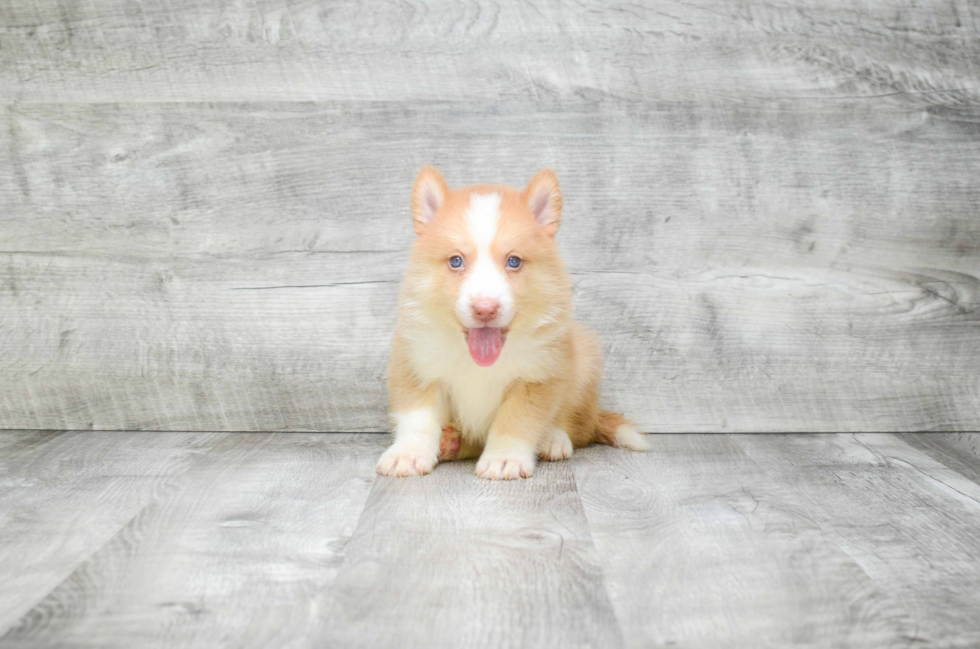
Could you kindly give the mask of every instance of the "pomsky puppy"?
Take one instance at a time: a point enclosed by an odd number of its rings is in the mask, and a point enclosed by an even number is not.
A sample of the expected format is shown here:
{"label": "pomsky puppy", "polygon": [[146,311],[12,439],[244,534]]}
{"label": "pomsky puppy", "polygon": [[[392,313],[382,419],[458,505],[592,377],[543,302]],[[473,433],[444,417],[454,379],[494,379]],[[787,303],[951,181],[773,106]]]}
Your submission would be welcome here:
{"label": "pomsky puppy", "polygon": [[417,235],[400,292],[398,319],[390,358],[388,382],[391,415],[395,426],[394,443],[382,454],[376,469],[381,475],[408,476],[429,474],[440,460],[479,455],[475,474],[486,479],[513,479],[532,476],[536,459],[561,460],[571,457],[572,449],[597,442],[634,450],[646,450],[647,442],[633,423],[618,414],[598,409],[598,391],[602,362],[597,337],[572,319],[572,288],[554,240],[560,222],[562,199],[556,175],[548,169],[538,172],[523,191],[491,184],[451,190],[437,169],[428,166],[418,173],[410,205]]}

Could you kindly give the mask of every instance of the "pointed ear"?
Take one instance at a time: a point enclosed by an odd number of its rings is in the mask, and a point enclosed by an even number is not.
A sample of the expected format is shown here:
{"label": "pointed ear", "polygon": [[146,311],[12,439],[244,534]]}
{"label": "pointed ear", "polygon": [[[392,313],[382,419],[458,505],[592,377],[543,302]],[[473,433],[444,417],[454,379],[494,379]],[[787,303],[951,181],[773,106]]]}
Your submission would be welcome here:
{"label": "pointed ear", "polygon": [[441,173],[434,167],[426,166],[419,172],[414,185],[411,200],[411,206],[414,229],[417,234],[421,234],[427,224],[431,222],[444,203],[449,190]]}
{"label": "pointed ear", "polygon": [[537,220],[546,230],[549,236],[554,236],[559,228],[562,205],[562,198],[557,177],[551,169],[545,169],[538,172],[527,185],[524,194],[525,201]]}

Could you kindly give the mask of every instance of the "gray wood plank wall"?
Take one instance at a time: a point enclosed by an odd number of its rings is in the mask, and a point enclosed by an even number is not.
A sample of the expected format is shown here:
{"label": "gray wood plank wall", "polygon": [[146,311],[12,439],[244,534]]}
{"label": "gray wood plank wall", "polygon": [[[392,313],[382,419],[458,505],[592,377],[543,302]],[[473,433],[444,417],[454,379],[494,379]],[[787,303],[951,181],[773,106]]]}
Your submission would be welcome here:
{"label": "gray wood plank wall", "polygon": [[493,181],[521,184],[539,167],[555,167],[563,182],[567,207],[560,243],[575,281],[578,315],[602,334],[607,358],[604,402],[635,417],[647,431],[949,431],[980,429],[980,9],[972,2],[763,3],[710,1],[646,3],[555,2],[241,3],[11,0],[0,11],[0,428],[385,431],[384,374],[398,282],[412,237],[406,200],[415,171],[425,162],[441,166],[452,184]]}

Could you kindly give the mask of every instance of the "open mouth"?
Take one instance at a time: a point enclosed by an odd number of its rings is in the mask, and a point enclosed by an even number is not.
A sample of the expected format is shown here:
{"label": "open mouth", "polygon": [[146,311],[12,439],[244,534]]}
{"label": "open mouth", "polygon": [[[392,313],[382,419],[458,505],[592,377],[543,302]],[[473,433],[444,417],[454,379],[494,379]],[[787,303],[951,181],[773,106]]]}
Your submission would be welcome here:
{"label": "open mouth", "polygon": [[466,335],[469,352],[472,358],[479,366],[486,367],[492,366],[499,358],[507,333],[505,329],[498,327],[481,327],[468,329]]}

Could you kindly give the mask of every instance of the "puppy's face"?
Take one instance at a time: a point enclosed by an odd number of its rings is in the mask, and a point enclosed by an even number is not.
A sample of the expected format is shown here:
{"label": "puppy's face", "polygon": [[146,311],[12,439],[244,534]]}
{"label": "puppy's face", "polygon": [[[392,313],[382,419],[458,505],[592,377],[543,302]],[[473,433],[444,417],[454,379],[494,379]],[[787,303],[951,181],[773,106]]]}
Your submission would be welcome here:
{"label": "puppy's face", "polygon": [[471,357],[481,367],[495,364],[509,333],[532,333],[557,322],[562,311],[568,308],[568,285],[553,237],[558,229],[561,210],[561,196],[555,175],[547,170],[537,173],[524,191],[490,185],[450,190],[437,169],[425,167],[416,180],[412,198],[413,219],[418,238],[413,249],[406,305],[431,319],[454,324],[467,343]]}

